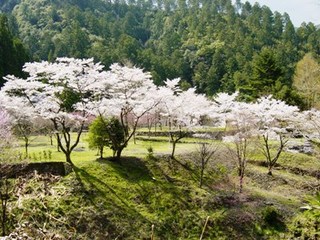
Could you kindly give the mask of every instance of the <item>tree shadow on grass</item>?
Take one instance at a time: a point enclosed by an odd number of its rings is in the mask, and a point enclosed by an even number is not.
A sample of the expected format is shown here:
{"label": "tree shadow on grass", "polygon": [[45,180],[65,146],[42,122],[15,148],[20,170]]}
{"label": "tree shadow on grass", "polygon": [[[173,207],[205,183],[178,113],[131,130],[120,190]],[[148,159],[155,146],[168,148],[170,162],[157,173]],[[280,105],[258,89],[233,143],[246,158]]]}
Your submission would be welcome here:
{"label": "tree shadow on grass", "polygon": [[118,161],[114,161],[114,158],[98,159],[97,161],[102,164],[107,164],[115,170],[117,174],[118,174],[123,178],[131,182],[148,181],[152,181],[153,176],[143,160],[139,158],[135,157],[129,157],[131,156],[127,157],[123,157]]}
{"label": "tree shadow on grass", "polygon": [[[109,169],[112,178],[118,176],[120,181],[124,181],[125,185],[132,184],[132,188],[130,196],[131,200],[125,199],[119,188],[115,189],[97,175],[93,175],[83,169],[77,168],[75,170],[78,177],[84,184],[87,189],[92,189],[103,198],[110,198],[111,194],[113,199],[118,199],[111,203],[116,212],[122,212],[124,217],[134,219],[144,225],[144,227],[154,224],[156,227],[156,232],[159,239],[166,239],[179,236],[184,237],[183,232],[186,226],[198,228],[197,232],[201,231],[202,225],[204,218],[198,214],[199,202],[192,198],[194,192],[187,182],[183,181],[172,172],[168,170],[168,163],[166,158],[147,160],[141,159],[134,157],[123,157],[119,162],[110,161],[113,158],[96,160],[107,173]],[[152,223],[141,215],[138,209],[142,209],[155,217]],[[176,164],[179,172],[183,166]],[[94,196],[92,196],[92,201],[97,202]],[[188,213],[188,217],[185,217],[186,213]],[[126,218],[124,222],[129,221]]]}
{"label": "tree shadow on grass", "polygon": [[[76,182],[74,186],[73,194],[80,196],[80,199],[84,199],[84,209],[92,207],[95,211],[91,211],[92,221],[85,226],[82,221],[78,230],[78,223],[76,226],[77,231],[88,234],[90,233],[92,224],[98,233],[107,237],[99,238],[93,238],[96,239],[133,239],[131,235],[137,233],[135,236],[140,238],[141,235],[144,238],[152,224],[147,218],[137,211],[134,204],[133,204],[122,196],[120,191],[115,189],[107,182],[102,179],[105,175],[101,176],[98,174],[92,174],[87,169],[75,166],[73,167],[75,174]],[[92,233],[93,235],[88,235],[88,239],[93,239],[92,237],[96,233]],[[76,218],[77,223],[83,218],[79,216],[80,220]],[[78,209],[82,215],[83,210]]]}
{"label": "tree shadow on grass", "polygon": [[[163,239],[174,236],[183,239],[189,238],[190,236],[184,235],[185,229],[194,229],[187,234],[191,234],[200,234],[205,220],[204,216],[199,215],[199,210],[205,207],[201,194],[201,189],[199,192],[196,186],[189,182],[181,179],[181,175],[176,175],[175,172],[184,172],[185,168],[176,162],[170,163],[170,157],[168,158],[164,157],[155,161],[150,161],[150,166],[155,174],[157,179],[157,185],[156,189],[164,195],[164,197],[160,196],[156,201],[162,202],[160,208],[162,208],[169,214],[162,221],[164,222],[160,227],[160,231],[163,232]],[[168,171],[167,167],[171,168],[174,164],[177,171]],[[171,232],[172,235],[167,235],[166,232]],[[167,198],[168,196],[168,201],[162,201]],[[196,235],[192,235],[192,240]]]}
{"label": "tree shadow on grass", "polygon": [[[130,182],[135,184],[135,196],[132,200],[141,206],[142,205],[151,213],[158,214],[159,221],[153,222],[157,227],[157,235],[162,239],[166,239],[173,236],[181,236],[183,229],[182,225],[190,223],[187,219],[183,220],[184,218],[185,211],[192,212],[193,220],[194,225],[203,221],[203,217],[199,216],[195,208],[196,203],[192,200],[190,188],[187,184],[185,184],[167,171],[165,166],[167,159],[153,159],[145,160],[134,157],[122,157],[119,162],[113,162],[112,158],[99,160],[98,163],[107,164],[120,176]],[[158,212],[160,208],[162,211]]]}
{"label": "tree shadow on grass", "polygon": [[138,219],[142,222],[146,222],[151,223],[137,211],[135,210],[134,206],[130,206],[126,200],[122,197],[109,185],[105,182],[101,180],[97,177],[89,173],[85,170],[81,168],[74,166],[74,170],[76,177],[80,184],[84,192],[87,193],[86,196],[93,206],[97,207],[99,209],[101,202],[97,197],[101,197],[108,204],[108,208],[111,208],[120,213]]}

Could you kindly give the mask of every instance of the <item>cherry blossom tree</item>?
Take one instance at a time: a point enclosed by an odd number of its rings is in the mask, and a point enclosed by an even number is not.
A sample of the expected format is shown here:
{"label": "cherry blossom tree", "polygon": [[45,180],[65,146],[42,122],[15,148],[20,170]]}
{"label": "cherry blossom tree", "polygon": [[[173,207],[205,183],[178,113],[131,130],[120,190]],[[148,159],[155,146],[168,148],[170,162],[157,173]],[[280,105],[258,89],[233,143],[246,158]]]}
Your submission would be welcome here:
{"label": "cherry blossom tree", "polygon": [[[249,105],[252,109],[253,117],[256,118],[258,132],[258,136],[261,136],[262,138],[261,150],[265,157],[268,165],[268,174],[272,176],[272,170],[275,165],[276,164],[288,141],[288,133],[287,128],[291,126],[295,123],[299,114],[299,109],[295,106],[291,106],[280,100],[273,99],[272,96],[262,97],[263,98],[258,99],[256,103]],[[275,152],[272,151],[271,140],[278,142],[278,146]]]}
{"label": "cherry blossom tree", "polygon": [[[84,60],[69,58],[58,58],[53,64],[45,61],[40,62],[26,63],[23,69],[29,76],[25,79],[21,79],[13,76],[6,76],[7,82],[1,90],[1,98],[6,103],[2,106],[9,110],[13,108],[15,104],[24,106],[19,109],[34,117],[39,117],[50,120],[54,127],[59,147],[65,155],[67,163],[72,164],[71,157],[72,152],[78,144],[86,122],[90,112],[88,106],[93,99],[93,92],[101,87],[106,78],[106,72],[103,71],[103,66],[93,62],[93,58]],[[74,139],[71,134],[72,130],[76,132]],[[8,106],[8,102],[13,103]]]}
{"label": "cherry blossom tree", "polygon": [[17,99],[9,98],[11,99],[5,98],[3,98],[1,102],[5,107],[10,115],[11,119],[11,123],[12,129],[13,134],[24,141],[25,153],[26,157],[28,154],[28,148],[31,141],[31,135],[34,134],[34,133],[37,128],[34,124],[34,117],[32,113],[32,111],[28,111],[31,109],[26,108],[26,111],[22,111],[22,109],[25,109],[25,106],[23,102],[21,102]]}
{"label": "cherry blossom tree", "polygon": [[236,108],[238,103],[236,99],[238,95],[238,91],[232,94],[222,93],[224,92],[220,93],[219,93],[214,97],[213,102],[210,109],[208,109],[209,115],[209,116],[212,120],[214,125],[217,126],[226,128],[228,124],[228,122],[234,115],[231,111]]}
{"label": "cherry blossom tree", "polygon": [[312,109],[310,110],[304,111],[298,116],[300,117],[298,121],[297,120],[299,130],[300,128],[300,133],[302,133],[304,137],[314,144],[315,146],[320,147],[320,111],[316,109]]}
{"label": "cherry blossom tree", "polygon": [[35,115],[31,106],[26,106],[26,101],[20,101],[20,99],[13,96],[11,97],[2,97],[0,100],[0,104],[6,109],[10,116],[11,120],[12,131],[14,135],[24,141],[25,153],[26,157],[28,154],[28,148],[32,139],[30,137],[40,131],[42,127],[37,123],[40,118]]}
{"label": "cherry blossom tree", "polygon": [[151,133],[151,131],[154,126],[154,128],[155,133],[157,130],[157,125],[161,123],[161,119],[159,111],[157,108],[154,108],[143,117],[140,122],[139,127],[147,127],[148,131],[148,135],[150,139]]}
{"label": "cherry blossom tree", "polygon": [[2,155],[5,151],[5,149],[9,147],[12,143],[12,137],[13,139],[11,121],[10,115],[7,112],[0,108],[0,157],[1,161],[4,160]]}
{"label": "cherry blossom tree", "polygon": [[[12,154],[10,151],[13,144],[13,136],[12,132],[11,119],[9,114],[4,110],[0,108],[0,163],[8,162],[12,156]],[[0,219],[1,219],[2,236],[6,235],[7,213],[7,204],[10,196],[9,194],[11,185],[7,178],[5,173],[1,171],[0,176],[0,197],[1,205],[0,203],[1,215]]]}
{"label": "cherry blossom tree", "polygon": [[159,104],[163,98],[152,81],[150,73],[145,72],[141,69],[134,67],[128,67],[117,64],[112,64],[107,74],[108,82],[105,82],[106,86],[103,86],[95,91],[95,98],[98,100],[91,102],[92,113],[96,115],[105,116],[114,116],[119,119],[125,136],[122,144],[117,145],[117,149],[114,149],[115,153],[115,159],[119,161],[123,150],[135,133],[139,122],[143,116],[144,116]]}
{"label": "cherry blossom tree", "polygon": [[[210,111],[210,116],[214,119],[216,119],[216,124],[221,126],[228,127],[230,136],[226,136],[225,140],[231,141],[234,145],[234,148],[230,148],[231,156],[236,160],[239,176],[240,191],[242,191],[243,180],[245,173],[246,166],[250,153],[250,145],[255,142],[257,136],[262,152],[266,159],[268,166],[268,174],[272,175],[272,169],[278,160],[286,145],[288,133],[287,128],[292,128],[293,124],[295,124],[300,113],[297,107],[288,105],[282,101],[274,99],[270,96],[263,97],[259,99],[254,103],[248,103],[238,102],[236,99],[237,93],[230,95],[220,92],[214,100],[215,104],[213,108]],[[276,151],[273,150],[273,145],[276,140],[279,144]],[[259,140],[261,137],[262,141]]]}
{"label": "cherry blossom tree", "polygon": [[[245,175],[246,165],[250,155],[250,145],[253,145],[253,142],[259,142],[262,152],[265,156],[268,167],[268,174],[272,176],[272,169],[278,160],[286,145],[289,134],[287,129],[292,127],[296,122],[299,115],[300,115],[299,110],[296,106],[291,106],[282,101],[274,99],[270,96],[260,98],[254,103],[248,103],[238,102],[230,96],[222,94],[219,98],[230,100],[228,101],[215,100],[218,105],[212,112],[217,116],[222,116],[219,118],[224,120],[219,123],[225,123],[234,134],[224,139],[230,141],[234,144],[234,148],[230,148],[231,157],[236,160],[239,178],[240,192],[243,190],[243,179]],[[276,151],[273,150],[273,145],[276,140],[279,144]],[[262,141],[259,140],[261,137]]]}
{"label": "cherry blossom tree", "polygon": [[206,116],[211,104],[205,96],[200,94],[196,94],[196,88],[190,88],[186,91],[182,91],[178,85],[180,80],[179,78],[171,80],[167,80],[165,83],[165,86],[160,88],[159,91],[162,96],[164,96],[160,105],[159,106],[162,117],[166,119],[169,125],[169,131],[168,131],[172,145],[172,149],[171,158],[174,159],[176,144],[183,138],[187,136],[189,131],[193,128],[197,126],[201,125],[201,121],[205,115]]}
{"label": "cherry blossom tree", "polygon": [[252,115],[252,110],[247,103],[235,102],[232,109],[228,114],[226,118],[226,123],[227,121],[229,127],[232,131],[233,135],[224,137],[224,141],[232,143],[234,147],[228,147],[230,156],[236,163],[238,172],[239,180],[239,190],[240,194],[243,191],[244,179],[247,163],[251,153],[250,149],[253,143],[252,140],[256,133],[256,119],[251,117]]}
{"label": "cherry blossom tree", "polygon": [[225,134],[227,135],[223,137],[223,141],[227,143],[227,147],[229,151],[230,158],[234,161],[236,165],[239,178],[239,192],[241,193],[243,189],[243,182],[248,159],[250,154],[250,145],[252,145],[252,139],[255,134],[255,128],[256,124],[254,116],[251,109],[247,103],[239,102],[236,100],[238,93],[236,92],[232,94],[222,93],[217,94],[213,100],[213,103],[208,111],[209,115],[213,122],[214,126],[222,127],[226,129]]}

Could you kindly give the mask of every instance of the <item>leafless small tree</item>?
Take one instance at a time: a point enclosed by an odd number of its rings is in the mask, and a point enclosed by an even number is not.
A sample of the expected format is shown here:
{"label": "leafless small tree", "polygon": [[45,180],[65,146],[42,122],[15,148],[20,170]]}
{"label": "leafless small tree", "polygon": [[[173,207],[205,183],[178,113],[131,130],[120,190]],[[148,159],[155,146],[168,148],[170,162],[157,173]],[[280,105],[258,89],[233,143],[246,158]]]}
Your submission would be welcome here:
{"label": "leafless small tree", "polygon": [[242,193],[243,189],[243,181],[247,164],[248,156],[249,152],[248,151],[250,142],[248,138],[236,136],[233,141],[234,147],[229,147],[230,156],[235,160],[237,167],[238,174],[239,178],[239,192]]}
{"label": "leafless small tree", "polygon": [[288,141],[282,134],[279,134],[279,144],[277,150],[275,154],[272,154],[272,148],[268,134],[264,134],[262,135],[263,141],[261,147],[262,152],[266,159],[268,167],[268,175],[272,175],[272,172],[273,168],[277,162],[286,145]]}
{"label": "leafless small tree", "polygon": [[236,162],[239,179],[239,192],[242,193],[243,189],[243,182],[248,159],[249,159],[250,150],[250,146],[253,142],[252,140],[254,135],[255,129],[255,124],[254,119],[250,118],[250,111],[246,112],[246,109],[241,109],[243,110],[239,111],[229,124],[234,133],[235,134],[224,139],[230,138],[227,140],[233,144],[228,146],[230,157]]}
{"label": "leafless small tree", "polygon": [[197,147],[196,166],[199,171],[199,186],[201,189],[203,184],[204,174],[205,170],[210,160],[212,160],[212,159],[217,152],[218,150],[218,146],[216,145],[211,144],[213,143],[200,142]]}

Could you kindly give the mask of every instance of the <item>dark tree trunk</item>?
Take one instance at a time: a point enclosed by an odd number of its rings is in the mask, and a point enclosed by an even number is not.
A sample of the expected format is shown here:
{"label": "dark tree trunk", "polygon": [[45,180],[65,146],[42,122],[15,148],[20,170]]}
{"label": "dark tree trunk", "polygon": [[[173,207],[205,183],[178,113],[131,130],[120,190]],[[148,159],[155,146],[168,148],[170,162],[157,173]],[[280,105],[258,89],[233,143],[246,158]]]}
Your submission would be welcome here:
{"label": "dark tree trunk", "polygon": [[3,188],[3,192],[0,193],[1,201],[2,214],[1,218],[2,218],[1,224],[2,230],[2,236],[4,236],[6,235],[6,231],[7,215],[7,205],[9,197],[9,191],[8,180],[6,179],[4,180],[0,180],[4,182],[1,182],[0,184],[2,184],[4,189]]}
{"label": "dark tree trunk", "polygon": [[71,160],[71,152],[66,152],[65,154],[66,158],[66,162],[72,165],[73,166],[74,165],[72,161]]}
{"label": "dark tree trunk", "polygon": [[5,236],[6,234],[6,223],[7,219],[6,210],[6,206],[7,200],[2,198],[4,198],[5,197],[1,195],[2,199],[1,199],[2,203],[2,236]]}
{"label": "dark tree trunk", "polygon": [[59,139],[57,137],[57,151],[60,152],[60,150]]}
{"label": "dark tree trunk", "polygon": [[242,193],[243,191],[243,176],[240,176],[239,183],[239,193]]}
{"label": "dark tree trunk", "polygon": [[125,147],[121,147],[117,149],[116,152],[115,160],[118,162],[120,161],[121,155],[124,148]]}
{"label": "dark tree trunk", "polygon": [[176,141],[172,141],[172,148],[171,159],[175,159],[174,155],[175,155],[176,144],[177,142]]}
{"label": "dark tree trunk", "polygon": [[26,156],[28,156],[28,152],[29,140],[28,138],[25,138],[25,150]]}
{"label": "dark tree trunk", "polygon": [[100,159],[103,159],[103,151],[104,147],[102,147],[104,146],[100,147],[99,151],[100,155]]}
{"label": "dark tree trunk", "polygon": [[202,188],[203,182],[204,168],[203,166],[200,173],[200,183],[199,187]]}
{"label": "dark tree trunk", "polygon": [[50,145],[53,146],[53,136],[51,135],[49,136],[50,140]]}

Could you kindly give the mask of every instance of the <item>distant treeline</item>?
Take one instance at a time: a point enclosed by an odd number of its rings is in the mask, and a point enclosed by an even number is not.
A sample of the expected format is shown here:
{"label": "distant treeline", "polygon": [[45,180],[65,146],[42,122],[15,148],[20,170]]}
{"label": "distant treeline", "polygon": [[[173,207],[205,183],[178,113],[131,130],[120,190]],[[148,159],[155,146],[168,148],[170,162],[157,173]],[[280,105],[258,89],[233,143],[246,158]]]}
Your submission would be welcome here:
{"label": "distant treeline", "polygon": [[[265,94],[271,94],[292,104],[302,105],[302,99],[292,86],[294,73],[297,62],[307,53],[311,53],[318,60],[320,55],[320,30],[312,23],[305,23],[297,28],[293,25],[288,14],[271,11],[267,6],[254,5],[237,1],[233,5],[231,0],[115,0],[111,1],[101,0],[5,0],[0,3],[0,9],[7,14],[11,34],[19,37],[33,60],[51,60],[63,56],[79,58],[93,57],[107,66],[114,62],[135,65],[150,71],[156,84],[161,85],[165,79],[178,77],[182,78],[182,87],[196,86],[199,92],[211,95],[221,91],[228,92],[240,91],[242,99],[251,100]],[[0,37],[0,43],[4,42]]]}

